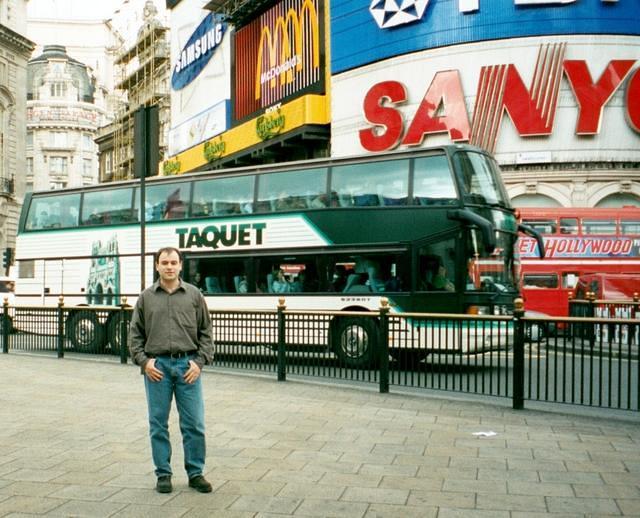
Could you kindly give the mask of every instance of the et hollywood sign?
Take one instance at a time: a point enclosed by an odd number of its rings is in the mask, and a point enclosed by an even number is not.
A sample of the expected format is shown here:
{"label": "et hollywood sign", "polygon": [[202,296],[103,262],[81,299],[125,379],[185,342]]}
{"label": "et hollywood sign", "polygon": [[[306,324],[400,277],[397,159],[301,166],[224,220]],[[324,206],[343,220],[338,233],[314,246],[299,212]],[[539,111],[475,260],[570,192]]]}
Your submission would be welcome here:
{"label": "et hollywood sign", "polygon": [[359,131],[359,142],[369,152],[380,152],[402,146],[417,146],[430,134],[447,133],[453,142],[469,142],[494,152],[503,115],[508,114],[519,136],[523,137],[552,135],[562,76],[569,84],[578,108],[575,135],[597,135],[600,131],[604,107],[626,80],[625,107],[626,123],[640,135],[640,67],[632,70],[637,61],[633,59],[611,59],[603,69],[593,70],[586,60],[563,60],[566,44],[562,43],[540,49],[538,62],[551,64],[537,69],[530,86],[525,85],[516,65],[511,63],[482,67],[479,75],[473,117],[469,118],[459,69],[438,71],[433,77],[414,115],[405,121],[400,107],[409,99],[407,89],[403,83],[397,80],[382,81],[372,86],[365,94],[363,105],[364,115],[369,127]]}

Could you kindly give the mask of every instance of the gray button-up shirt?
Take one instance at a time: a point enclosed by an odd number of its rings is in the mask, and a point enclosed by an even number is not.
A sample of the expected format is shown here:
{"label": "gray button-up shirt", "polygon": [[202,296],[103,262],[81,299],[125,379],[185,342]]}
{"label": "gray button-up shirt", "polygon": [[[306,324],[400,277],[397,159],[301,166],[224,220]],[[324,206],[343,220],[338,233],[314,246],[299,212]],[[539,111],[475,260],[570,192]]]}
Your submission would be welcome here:
{"label": "gray button-up shirt", "polygon": [[133,361],[144,369],[149,357],[182,352],[191,352],[195,354],[194,360],[201,369],[204,364],[211,364],[213,360],[213,345],[211,319],[204,297],[197,288],[181,280],[178,289],[171,293],[166,292],[158,281],[141,293],[134,308],[129,335],[129,349]]}

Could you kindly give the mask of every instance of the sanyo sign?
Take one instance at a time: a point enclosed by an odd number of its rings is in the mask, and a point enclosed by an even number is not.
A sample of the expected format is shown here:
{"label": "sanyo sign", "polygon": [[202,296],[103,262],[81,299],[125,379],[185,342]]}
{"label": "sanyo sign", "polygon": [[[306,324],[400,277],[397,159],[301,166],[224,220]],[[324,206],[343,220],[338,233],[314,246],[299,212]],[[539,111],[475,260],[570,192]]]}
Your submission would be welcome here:
{"label": "sanyo sign", "polygon": [[[381,29],[386,29],[414,22],[422,19],[429,4],[429,0],[373,0],[370,5],[369,10],[375,21]],[[514,6],[556,6],[576,3],[579,0],[513,0]],[[476,12],[480,9],[480,0],[458,0],[458,11],[464,14]],[[614,3],[619,0],[600,0],[604,3]]]}

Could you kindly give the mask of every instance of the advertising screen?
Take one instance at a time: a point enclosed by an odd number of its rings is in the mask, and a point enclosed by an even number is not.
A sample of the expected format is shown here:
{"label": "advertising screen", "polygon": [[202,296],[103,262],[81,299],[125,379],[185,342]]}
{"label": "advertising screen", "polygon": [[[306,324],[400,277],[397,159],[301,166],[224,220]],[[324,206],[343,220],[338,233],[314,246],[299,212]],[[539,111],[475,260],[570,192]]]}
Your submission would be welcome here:
{"label": "advertising screen", "polygon": [[235,33],[234,118],[239,121],[244,120],[267,107],[299,96],[305,93],[323,93],[325,60],[324,51],[324,23],[323,2],[319,0],[284,0]]}
{"label": "advertising screen", "polygon": [[482,41],[532,36],[594,34],[640,35],[640,10],[637,0],[621,0],[616,2],[604,0],[377,0],[369,1],[333,0],[331,4],[331,71],[335,74],[394,56],[445,46]]}
{"label": "advertising screen", "polygon": [[231,27],[221,16],[201,8],[202,2],[198,0],[183,0],[171,11],[171,61],[172,65],[171,80],[171,127],[169,135],[169,155],[171,156],[224,132],[229,126],[229,120],[231,53],[230,35]]}

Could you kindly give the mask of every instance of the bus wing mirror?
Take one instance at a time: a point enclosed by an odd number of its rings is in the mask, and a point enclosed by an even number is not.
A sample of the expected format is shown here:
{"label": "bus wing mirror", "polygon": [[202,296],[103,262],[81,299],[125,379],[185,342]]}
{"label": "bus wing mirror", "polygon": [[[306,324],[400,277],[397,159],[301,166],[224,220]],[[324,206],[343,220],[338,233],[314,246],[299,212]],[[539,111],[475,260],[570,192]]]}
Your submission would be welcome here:
{"label": "bus wing mirror", "polygon": [[518,226],[518,231],[535,239],[537,243],[539,256],[542,260],[545,256],[544,242],[541,234],[534,229],[521,223]]}
{"label": "bus wing mirror", "polygon": [[492,223],[483,217],[467,209],[458,209],[447,212],[447,215],[449,219],[460,221],[477,226],[482,234],[486,252],[490,254],[494,252],[496,246],[495,229]]}

